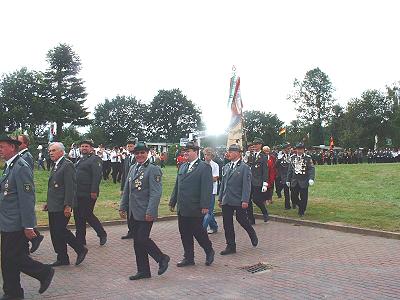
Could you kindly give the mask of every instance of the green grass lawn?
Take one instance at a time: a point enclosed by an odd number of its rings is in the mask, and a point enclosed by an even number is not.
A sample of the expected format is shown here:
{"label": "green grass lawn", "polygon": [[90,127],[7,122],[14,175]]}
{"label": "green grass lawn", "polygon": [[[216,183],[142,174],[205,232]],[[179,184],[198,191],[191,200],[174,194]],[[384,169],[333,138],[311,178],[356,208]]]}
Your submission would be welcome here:
{"label": "green grass lawn", "polygon": [[[305,219],[323,222],[339,223],[375,229],[394,231],[400,232],[400,164],[362,164],[354,165],[316,166],[316,181],[314,186],[309,189],[309,202]],[[110,180],[101,182],[100,196],[97,202],[95,211],[97,216],[103,221],[119,219],[118,211],[120,194],[119,189],[119,184],[114,185]],[[40,210],[46,199],[48,171],[35,171],[38,224],[43,225],[48,223],[47,214]],[[161,217],[171,214],[168,209],[168,202],[175,182],[176,168],[169,166],[163,170],[163,193],[159,212]],[[274,195],[274,203],[268,206],[270,213],[276,215],[297,218],[297,210],[284,211],[284,199],[279,199]]]}

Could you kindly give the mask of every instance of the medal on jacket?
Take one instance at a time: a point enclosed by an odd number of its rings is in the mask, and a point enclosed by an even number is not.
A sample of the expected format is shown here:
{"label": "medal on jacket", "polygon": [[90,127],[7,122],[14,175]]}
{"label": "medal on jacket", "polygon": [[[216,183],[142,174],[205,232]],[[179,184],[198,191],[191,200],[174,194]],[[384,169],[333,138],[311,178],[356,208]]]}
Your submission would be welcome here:
{"label": "medal on jacket", "polygon": [[9,188],[8,180],[8,178],[4,186],[5,190],[4,192],[4,196],[7,196],[8,192],[8,186]]}

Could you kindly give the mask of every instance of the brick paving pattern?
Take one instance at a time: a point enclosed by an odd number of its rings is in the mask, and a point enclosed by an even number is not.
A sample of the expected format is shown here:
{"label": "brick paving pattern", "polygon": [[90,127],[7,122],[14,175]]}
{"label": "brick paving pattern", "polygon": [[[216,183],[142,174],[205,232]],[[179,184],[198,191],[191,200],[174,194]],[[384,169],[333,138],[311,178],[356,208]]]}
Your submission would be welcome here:
{"label": "brick paving pattern", "polygon": [[[242,228],[236,226],[237,240],[237,254],[222,257],[219,253],[225,246],[225,239],[222,231],[210,236],[217,254],[214,264],[208,267],[204,265],[205,255],[196,243],[195,254],[196,265],[177,269],[176,264],[182,257],[182,248],[176,220],[154,223],[152,237],[163,251],[171,257],[170,269],[163,275],[157,276],[158,266],[151,258],[152,278],[138,281],[131,281],[127,278],[136,272],[132,240],[121,240],[120,236],[126,234],[126,225],[106,226],[109,238],[106,246],[99,246],[98,239],[93,230],[88,230],[88,243],[89,253],[82,265],[57,267],[53,283],[45,294],[38,295],[39,282],[22,274],[22,281],[26,299],[400,299],[400,242],[396,240],[355,234],[275,222],[265,224],[259,219],[255,228],[260,240],[258,247],[252,247],[249,239]],[[39,261],[49,263],[54,261],[55,257],[48,232],[43,232],[46,238],[37,252],[33,256]],[[263,262],[274,266],[271,270],[253,274],[239,268]],[[69,248],[71,262],[75,262],[76,254]],[[222,229],[222,219],[218,218],[218,223]]]}

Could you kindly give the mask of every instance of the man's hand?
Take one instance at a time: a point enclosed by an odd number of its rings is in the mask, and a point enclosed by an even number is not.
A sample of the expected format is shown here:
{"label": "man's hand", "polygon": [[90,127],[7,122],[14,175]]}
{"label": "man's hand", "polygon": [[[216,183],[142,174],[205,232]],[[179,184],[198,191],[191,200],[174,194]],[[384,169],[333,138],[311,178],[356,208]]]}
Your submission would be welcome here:
{"label": "man's hand", "polygon": [[314,184],[314,180],[310,179],[309,181],[309,185],[312,186]]}
{"label": "man's hand", "polygon": [[27,238],[27,239],[31,240],[37,236],[34,230],[32,229],[26,229],[25,228],[24,233]]}
{"label": "man's hand", "polygon": [[242,202],[242,207],[243,209],[247,209],[248,207],[248,203],[246,202]]}
{"label": "man's hand", "polygon": [[119,213],[121,219],[126,219],[127,217],[127,212],[123,210],[120,210]]}
{"label": "man's hand", "polygon": [[170,212],[174,212],[175,210],[176,209],[172,206],[169,206],[169,208]]}
{"label": "man's hand", "polygon": [[291,186],[290,182],[286,182],[286,184],[290,189],[290,184]]}
{"label": "man's hand", "polygon": [[91,192],[90,195],[91,199],[95,201],[96,199],[97,201],[97,193],[95,192]]}
{"label": "man's hand", "polygon": [[70,218],[71,216],[71,214],[72,210],[70,206],[66,205],[64,208],[64,215],[66,218]]}
{"label": "man's hand", "polygon": [[202,214],[204,215],[208,214],[209,210],[208,208],[202,208],[201,211]]}
{"label": "man's hand", "polygon": [[152,216],[148,214],[146,214],[145,217],[145,221],[150,222],[154,221],[155,218]]}
{"label": "man's hand", "polygon": [[42,210],[44,211],[48,211],[48,205],[46,204],[44,204]]}

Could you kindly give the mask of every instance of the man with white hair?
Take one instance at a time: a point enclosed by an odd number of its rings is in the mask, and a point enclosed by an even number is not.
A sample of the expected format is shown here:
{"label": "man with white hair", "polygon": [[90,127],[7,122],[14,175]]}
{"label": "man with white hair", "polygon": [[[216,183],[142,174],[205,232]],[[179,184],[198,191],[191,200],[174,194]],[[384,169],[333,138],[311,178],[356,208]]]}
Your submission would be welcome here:
{"label": "man with white hair", "polygon": [[44,209],[48,211],[50,233],[54,249],[57,254],[57,260],[51,265],[55,267],[70,264],[69,257],[67,253],[67,244],[73,248],[77,254],[77,259],[75,264],[78,265],[85,259],[88,250],[81,242],[77,240],[73,233],[67,227],[71,216],[72,208],[76,206],[76,173],[74,165],[71,161],[64,157],[65,153],[65,149],[63,144],[58,142],[50,143],[49,150],[49,155],[54,164],[48,183],[47,203]]}

